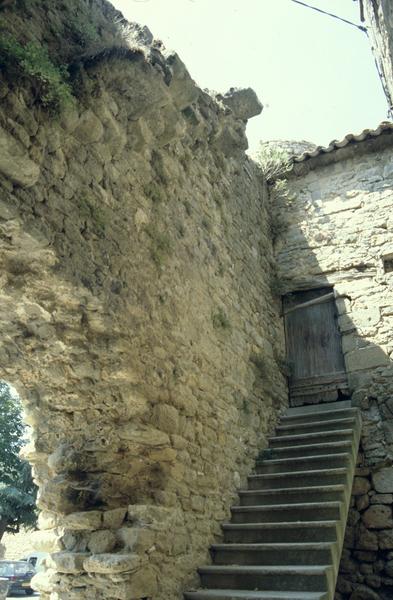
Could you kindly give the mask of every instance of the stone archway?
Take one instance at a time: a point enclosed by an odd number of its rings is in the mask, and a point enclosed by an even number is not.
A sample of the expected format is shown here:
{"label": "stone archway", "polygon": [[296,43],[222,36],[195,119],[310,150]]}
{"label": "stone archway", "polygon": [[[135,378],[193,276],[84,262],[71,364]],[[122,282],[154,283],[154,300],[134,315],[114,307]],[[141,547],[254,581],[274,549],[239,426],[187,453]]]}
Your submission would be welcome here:
{"label": "stone archway", "polygon": [[[178,598],[196,577],[196,567],[204,560],[210,542],[220,536],[219,524],[226,515],[237,487],[243,482],[287,398],[285,378],[282,373],[283,335],[278,302],[272,286],[273,256],[267,214],[267,193],[263,179],[246,155],[245,121],[262,109],[251,89],[213,98],[197,87],[176,55],[166,55],[155,45],[141,49],[111,48],[77,57],[69,69],[78,93],[73,105],[54,118],[38,105],[30,82],[5,79],[0,118],[0,366],[0,376],[14,385],[23,399],[33,437],[27,453],[39,485],[40,529],[36,544],[52,553],[51,570],[35,579],[44,600],[129,600]],[[62,9],[45,0],[31,16],[31,30],[45,44],[52,20],[64,27]],[[25,16],[18,3],[3,12],[14,35]],[[101,26],[106,23],[108,4],[97,2]],[[54,39],[51,49],[55,56],[61,49]],[[86,3],[73,0],[69,6],[86,7]]]}

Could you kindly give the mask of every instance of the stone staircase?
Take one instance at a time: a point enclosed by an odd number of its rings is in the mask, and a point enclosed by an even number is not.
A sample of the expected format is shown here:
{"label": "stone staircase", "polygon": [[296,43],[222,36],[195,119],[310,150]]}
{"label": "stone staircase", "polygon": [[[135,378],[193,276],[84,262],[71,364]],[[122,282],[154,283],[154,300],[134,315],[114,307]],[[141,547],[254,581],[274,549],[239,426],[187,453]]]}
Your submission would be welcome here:
{"label": "stone staircase", "polygon": [[223,525],[224,542],[211,547],[213,565],[199,568],[202,589],[184,593],[185,600],[332,600],[339,566],[361,429],[360,413],[348,400],[324,405],[290,408],[282,419],[262,458],[257,461],[255,471],[248,479],[248,489],[239,492],[239,506],[232,507],[232,521]]}

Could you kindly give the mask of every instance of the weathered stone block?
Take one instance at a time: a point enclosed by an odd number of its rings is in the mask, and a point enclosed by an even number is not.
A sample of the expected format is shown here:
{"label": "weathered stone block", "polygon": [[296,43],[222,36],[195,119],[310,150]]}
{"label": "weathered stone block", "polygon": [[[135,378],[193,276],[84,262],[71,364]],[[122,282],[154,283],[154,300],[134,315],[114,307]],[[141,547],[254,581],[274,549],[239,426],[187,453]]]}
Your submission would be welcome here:
{"label": "weathered stone block", "polygon": [[127,512],[127,507],[122,508],[118,508],[103,512],[103,527],[109,529],[116,529],[120,528],[126,518]]}
{"label": "weathered stone block", "polygon": [[174,407],[167,404],[159,404],[154,407],[153,414],[153,421],[159,429],[164,431],[168,433],[178,433],[179,425],[179,415],[178,410]]}
{"label": "weathered stone block", "polygon": [[388,364],[389,358],[384,351],[377,346],[371,345],[365,348],[360,348],[348,353],[345,358],[348,371],[358,371],[368,369],[370,369]]}
{"label": "weathered stone block", "polygon": [[88,512],[78,512],[72,513],[66,516],[63,521],[63,525],[66,529],[73,530],[95,530],[100,528],[102,524],[102,513],[99,511],[90,511]]}
{"label": "weathered stone block", "polygon": [[146,527],[123,527],[117,531],[117,537],[119,541],[124,547],[125,550],[139,554],[147,551],[153,549],[156,536],[155,532],[151,529]]}
{"label": "weathered stone block", "polygon": [[382,505],[373,505],[365,511],[362,515],[362,520],[366,527],[372,529],[385,529],[393,527],[392,510],[390,506]]}
{"label": "weathered stone block", "polygon": [[393,467],[388,467],[380,469],[372,474],[372,479],[373,485],[376,491],[383,494],[388,493],[393,493]]}
{"label": "weathered stone block", "polygon": [[365,550],[370,550],[374,551],[378,550],[378,538],[376,533],[367,529],[362,523],[358,530],[356,537],[356,541],[355,543],[356,549]]}
{"label": "weathered stone block", "polygon": [[370,490],[371,486],[370,482],[367,478],[363,477],[354,477],[354,480],[352,490],[352,495],[355,496],[362,496],[366,494]]}
{"label": "weathered stone block", "polygon": [[77,139],[84,144],[98,142],[100,141],[104,134],[104,130],[103,126],[101,122],[90,108],[89,110],[84,111],[80,117],[77,125],[74,131],[74,134]]}
{"label": "weathered stone block", "polygon": [[85,571],[84,570],[83,565],[84,560],[90,555],[86,553],[58,552],[51,554],[50,560],[52,560],[57,570],[62,573],[66,573],[73,574]]}
{"label": "weathered stone block", "polygon": [[393,503],[393,494],[374,494],[370,499],[371,504],[383,504],[392,505]]}
{"label": "weathered stone block", "polygon": [[383,421],[382,425],[387,445],[388,444],[392,444],[393,442],[393,420]]}
{"label": "weathered stone block", "polygon": [[363,585],[361,585],[357,587],[356,588],[350,597],[350,600],[380,600],[380,596],[374,591],[370,587]]}
{"label": "weathered stone block", "polygon": [[225,105],[231,109],[235,117],[245,121],[252,117],[262,113],[263,107],[258,99],[256,93],[250,88],[238,89],[232,88],[224,95],[219,97]]}
{"label": "weathered stone block", "polygon": [[358,511],[362,511],[366,509],[369,506],[370,502],[369,496],[366,493],[365,495],[359,496],[356,499],[356,507]]}
{"label": "weathered stone block", "polygon": [[88,572],[112,574],[126,572],[134,572],[142,565],[142,558],[135,554],[113,554],[107,553],[105,554],[100,554],[92,555],[84,560],[83,567]]}
{"label": "weathered stone block", "polygon": [[376,562],[377,554],[376,552],[358,551],[355,551],[354,554],[355,558],[356,558],[360,561],[372,563]]}
{"label": "weathered stone block", "polygon": [[30,187],[37,183],[40,173],[40,169],[38,165],[30,159],[26,149],[12,136],[4,129],[0,126],[0,172],[16,184],[25,187]]}
{"label": "weathered stone block", "polygon": [[382,531],[378,532],[378,540],[379,548],[383,550],[392,549],[393,549],[393,530],[385,530],[387,531]]}
{"label": "weathered stone block", "polygon": [[105,553],[111,552],[115,548],[116,544],[116,537],[112,531],[106,530],[99,530],[93,532],[89,537],[88,541],[87,546],[89,550],[92,554]]}

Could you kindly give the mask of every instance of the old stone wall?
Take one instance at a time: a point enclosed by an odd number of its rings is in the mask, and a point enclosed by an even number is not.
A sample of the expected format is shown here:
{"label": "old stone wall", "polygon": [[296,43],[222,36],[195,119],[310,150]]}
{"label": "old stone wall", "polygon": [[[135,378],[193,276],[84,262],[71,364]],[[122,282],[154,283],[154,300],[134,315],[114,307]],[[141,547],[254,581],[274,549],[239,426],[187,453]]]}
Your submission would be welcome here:
{"label": "old stone wall", "polygon": [[[137,30],[140,47],[131,49],[112,32],[116,20],[106,2],[5,3],[0,24],[9,63],[2,63],[0,121],[0,377],[17,387],[34,433],[27,454],[39,485],[40,529],[33,542],[38,550],[54,552],[50,571],[35,578],[44,600],[100,600],[181,599],[182,590],[196,583],[196,566],[208,560],[208,545],[220,536],[220,522],[227,516],[237,488],[243,483],[287,399],[285,380],[280,370],[284,350],[278,303],[272,287],[273,257],[267,210],[267,191],[261,176],[246,156],[245,121],[261,109],[250,90],[214,99],[197,87],[176,55],[167,55],[159,44],[145,45],[149,32]],[[74,99],[65,106],[54,104],[47,78],[34,75],[27,55],[21,76],[20,49],[15,40],[37,54],[35,42],[49,49],[51,59],[66,65]],[[96,19],[86,20],[93,5]]]}
{"label": "old stone wall", "polygon": [[393,218],[392,211],[393,189],[393,139],[389,129],[376,138],[347,146],[298,163],[285,183],[272,192],[272,225],[276,235],[277,283],[283,294],[295,290],[332,285],[337,295],[338,319],[353,402],[361,407],[363,420],[362,440],[337,590],[337,600],[386,600],[393,595],[393,528],[392,511],[393,489],[393,350],[392,337],[393,315],[393,270],[389,267],[393,249]]}
{"label": "old stone wall", "polygon": [[364,0],[363,5],[373,52],[381,75],[383,85],[387,99],[389,108],[393,109],[393,7],[390,0]]}

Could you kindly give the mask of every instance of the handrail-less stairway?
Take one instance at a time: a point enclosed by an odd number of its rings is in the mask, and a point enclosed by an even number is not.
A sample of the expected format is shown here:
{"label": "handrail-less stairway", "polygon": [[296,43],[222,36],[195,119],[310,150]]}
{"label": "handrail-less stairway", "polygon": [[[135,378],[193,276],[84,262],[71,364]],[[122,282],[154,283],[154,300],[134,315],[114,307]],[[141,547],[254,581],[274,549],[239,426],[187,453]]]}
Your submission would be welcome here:
{"label": "handrail-less stairway", "polygon": [[213,565],[199,568],[201,589],[185,592],[185,600],[333,600],[342,548],[361,431],[360,411],[347,400],[335,403],[289,408],[276,430],[275,436],[270,439],[268,457],[257,461],[254,473],[248,479],[248,489],[239,492],[239,505],[232,507],[232,518],[230,523],[223,524],[224,542],[211,547]]}

